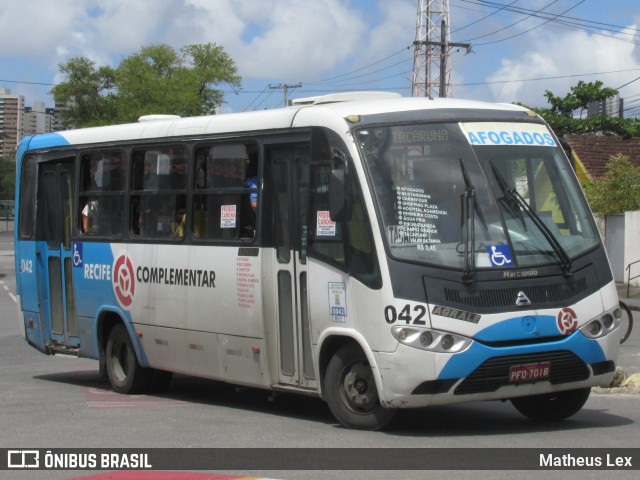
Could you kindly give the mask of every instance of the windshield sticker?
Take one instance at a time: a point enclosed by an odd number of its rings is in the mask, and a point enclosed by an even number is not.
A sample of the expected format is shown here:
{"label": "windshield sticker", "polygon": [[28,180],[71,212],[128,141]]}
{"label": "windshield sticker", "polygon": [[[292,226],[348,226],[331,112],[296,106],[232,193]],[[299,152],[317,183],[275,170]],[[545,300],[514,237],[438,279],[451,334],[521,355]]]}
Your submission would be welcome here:
{"label": "windshield sticker", "polygon": [[222,205],[221,208],[220,224],[220,228],[224,229],[229,228],[236,228],[236,205],[234,204],[232,205]]}
{"label": "windshield sticker", "polygon": [[316,235],[326,237],[332,237],[336,235],[336,223],[331,220],[329,211],[317,211]]}
{"label": "windshield sticker", "polygon": [[389,241],[394,245],[416,245],[419,250],[435,250],[435,243],[440,245],[441,241],[436,223],[440,218],[449,214],[447,210],[440,208],[432,199],[431,195],[426,193],[423,188],[404,186],[394,187],[396,194],[396,209],[399,225],[387,226]]}
{"label": "windshield sticker", "polygon": [[493,245],[487,248],[489,255],[490,261],[492,266],[506,266],[512,264],[512,256],[508,245],[504,244],[499,245]]}
{"label": "windshield sticker", "polygon": [[544,146],[553,147],[557,146],[554,138],[546,127],[542,124],[495,122],[480,122],[476,123],[460,123],[460,126],[471,146],[507,146],[511,145],[520,146]]}

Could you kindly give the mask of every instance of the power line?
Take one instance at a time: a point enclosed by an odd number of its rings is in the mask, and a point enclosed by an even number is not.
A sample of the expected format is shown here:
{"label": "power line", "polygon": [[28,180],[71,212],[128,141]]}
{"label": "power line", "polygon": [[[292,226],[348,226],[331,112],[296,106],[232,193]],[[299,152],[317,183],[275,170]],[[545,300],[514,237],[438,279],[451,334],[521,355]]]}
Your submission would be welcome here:
{"label": "power line", "polygon": [[20,80],[16,80],[0,79],[0,82],[9,83],[25,84],[30,85],[54,86],[56,85],[54,83],[36,82]]}
{"label": "power line", "polygon": [[[500,29],[491,32],[480,36],[465,40],[466,42],[470,42],[479,39],[489,36],[493,35],[500,32],[512,27],[530,18],[534,14],[530,14],[525,17]],[[538,13],[543,10],[556,3],[561,0],[555,0],[542,8],[534,13]]]}
{"label": "power line", "polygon": [[270,85],[266,85],[264,89],[257,95],[257,97],[244,108],[243,111],[248,111],[253,104],[268,90],[269,86]]}
{"label": "power line", "polygon": [[288,92],[290,89],[303,87],[302,86],[301,82],[297,84],[287,84],[269,85],[270,90],[271,89],[282,89],[284,94],[284,107],[288,106],[289,102],[288,97]]}
{"label": "power line", "polygon": [[[621,30],[630,30],[636,32],[634,36],[640,32],[640,29],[623,26],[602,22],[563,15],[562,14],[559,18],[566,22],[570,22],[577,25],[581,25],[590,28],[601,28],[608,31],[622,33]],[[498,8],[525,15],[531,15],[538,18],[549,18],[547,15],[551,16],[552,14],[536,11],[522,7],[511,7],[511,3],[506,7],[502,4],[485,0],[460,0],[458,1],[494,8]],[[630,34],[624,33],[627,35],[633,35]]]}
{"label": "power line", "polygon": [[[482,0],[460,0],[460,1],[484,7],[492,8],[496,8],[500,11],[510,12],[531,17],[538,18],[552,22],[563,28],[581,31],[585,31],[593,34],[634,44],[638,44],[637,38],[640,31],[638,29],[573,17],[562,14],[554,14],[528,9],[521,7],[515,7],[510,4],[507,6],[499,3]],[[617,35],[615,36],[606,34],[596,29],[604,30]],[[629,39],[621,38],[621,36],[632,37]],[[459,5],[458,8],[464,8]]]}
{"label": "power line", "polygon": [[561,16],[565,13],[576,8],[586,0],[580,0],[577,4],[564,11],[560,14],[556,15],[552,18],[550,18],[542,23],[525,31],[518,33],[506,38],[487,42],[481,43],[476,43],[475,45],[479,46],[492,44],[497,43],[504,41],[523,35],[532,31],[551,22],[556,18]]}
{"label": "power line", "polygon": [[462,27],[456,29],[450,32],[452,34],[476,24],[481,22],[494,15],[495,15],[501,11],[514,4],[519,0],[515,0],[510,3],[510,4],[506,5],[487,15]]}
{"label": "power line", "polygon": [[410,45],[390,55],[372,63],[365,66],[349,72],[332,77],[324,79],[313,81],[308,81],[304,83],[307,85],[321,84],[356,73],[369,68],[383,62],[400,54],[406,51],[411,49],[412,45]]}
{"label": "power line", "polygon": [[618,87],[614,90],[619,90],[624,87],[639,80],[640,80],[640,77],[635,78],[635,79],[628,82],[624,84],[619,87]]}
{"label": "power line", "polygon": [[501,80],[482,82],[464,83],[456,84],[456,86],[467,86],[488,85],[492,84],[513,83],[532,81],[559,79],[586,76],[600,75],[638,71],[640,71],[640,67],[635,69],[631,69],[612,71],[574,74],[557,76],[542,77],[525,79]]}

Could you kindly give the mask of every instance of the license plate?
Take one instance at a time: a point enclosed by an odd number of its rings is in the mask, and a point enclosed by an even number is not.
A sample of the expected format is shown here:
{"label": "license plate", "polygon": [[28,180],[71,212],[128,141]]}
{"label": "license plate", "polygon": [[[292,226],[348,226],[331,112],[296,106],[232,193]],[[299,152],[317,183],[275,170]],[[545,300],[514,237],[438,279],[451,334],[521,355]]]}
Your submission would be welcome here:
{"label": "license plate", "polygon": [[509,382],[529,382],[550,377],[551,362],[542,362],[540,363],[512,366],[509,372]]}

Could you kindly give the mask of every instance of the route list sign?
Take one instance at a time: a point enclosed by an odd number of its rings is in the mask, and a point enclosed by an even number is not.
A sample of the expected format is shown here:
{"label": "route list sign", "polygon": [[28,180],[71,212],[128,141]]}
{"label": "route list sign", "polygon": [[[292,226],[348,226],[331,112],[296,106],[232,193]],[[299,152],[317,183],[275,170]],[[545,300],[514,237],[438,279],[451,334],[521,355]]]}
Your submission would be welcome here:
{"label": "route list sign", "polygon": [[435,250],[436,244],[440,244],[441,240],[437,225],[439,219],[443,216],[449,215],[447,211],[439,208],[437,204],[433,203],[431,196],[422,188],[406,186],[395,186],[398,225],[390,227],[390,242],[395,245],[406,244],[417,245],[418,250]]}

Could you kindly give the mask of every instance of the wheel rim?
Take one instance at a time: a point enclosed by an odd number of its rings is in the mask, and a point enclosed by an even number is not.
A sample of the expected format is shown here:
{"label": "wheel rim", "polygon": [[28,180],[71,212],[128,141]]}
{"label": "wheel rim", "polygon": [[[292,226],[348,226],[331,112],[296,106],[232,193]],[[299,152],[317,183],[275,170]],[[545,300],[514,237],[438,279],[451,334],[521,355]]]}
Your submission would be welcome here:
{"label": "wheel rim", "polygon": [[346,367],[343,373],[341,384],[341,395],[344,402],[352,412],[360,414],[368,414],[375,410],[379,407],[378,397],[374,379],[371,369],[367,363],[359,362]]}

